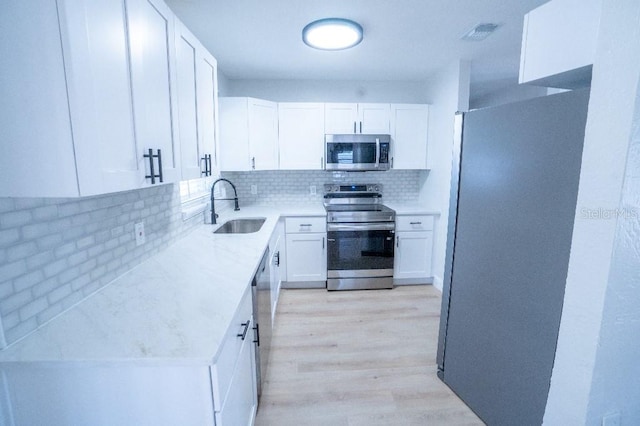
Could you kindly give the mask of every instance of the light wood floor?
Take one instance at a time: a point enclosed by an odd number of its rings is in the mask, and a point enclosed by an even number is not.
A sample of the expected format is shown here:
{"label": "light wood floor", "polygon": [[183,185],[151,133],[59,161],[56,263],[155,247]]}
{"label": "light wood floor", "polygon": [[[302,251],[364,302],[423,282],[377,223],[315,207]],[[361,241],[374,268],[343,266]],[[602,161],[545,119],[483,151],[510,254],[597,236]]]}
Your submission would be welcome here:
{"label": "light wood floor", "polygon": [[319,425],[328,426],[424,425],[479,425],[483,424],[461,400],[436,377],[436,354],[440,305],[440,293],[431,286],[401,286],[391,290],[328,292],[324,290],[282,290],[279,303],[267,375],[256,421],[257,426]]}

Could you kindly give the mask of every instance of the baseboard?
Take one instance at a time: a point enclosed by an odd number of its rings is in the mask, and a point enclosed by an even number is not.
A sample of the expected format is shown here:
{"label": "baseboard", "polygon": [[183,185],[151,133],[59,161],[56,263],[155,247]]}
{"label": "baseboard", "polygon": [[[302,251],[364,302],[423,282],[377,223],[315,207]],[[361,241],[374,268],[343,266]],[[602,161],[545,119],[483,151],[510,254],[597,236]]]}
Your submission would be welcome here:
{"label": "baseboard", "polygon": [[326,289],[326,281],[318,281],[298,282],[293,281],[289,282],[282,282],[281,288],[290,289]]}
{"label": "baseboard", "polygon": [[433,284],[433,279],[434,278],[431,277],[427,278],[401,278],[403,279],[394,278],[393,283],[393,284],[397,286],[408,285],[429,285]]}
{"label": "baseboard", "polygon": [[434,276],[433,279],[433,286],[439,290],[441,292],[442,292],[443,286],[443,282],[441,278],[436,276]]}

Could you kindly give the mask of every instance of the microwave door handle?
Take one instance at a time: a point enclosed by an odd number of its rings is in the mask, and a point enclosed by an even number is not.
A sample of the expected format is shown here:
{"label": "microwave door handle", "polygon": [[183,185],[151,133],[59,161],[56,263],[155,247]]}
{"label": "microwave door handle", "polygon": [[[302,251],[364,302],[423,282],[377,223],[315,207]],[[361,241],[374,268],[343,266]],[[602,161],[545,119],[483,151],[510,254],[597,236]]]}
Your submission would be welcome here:
{"label": "microwave door handle", "polygon": [[378,167],[379,167],[380,163],[380,142],[379,138],[376,138],[376,161],[375,166]]}

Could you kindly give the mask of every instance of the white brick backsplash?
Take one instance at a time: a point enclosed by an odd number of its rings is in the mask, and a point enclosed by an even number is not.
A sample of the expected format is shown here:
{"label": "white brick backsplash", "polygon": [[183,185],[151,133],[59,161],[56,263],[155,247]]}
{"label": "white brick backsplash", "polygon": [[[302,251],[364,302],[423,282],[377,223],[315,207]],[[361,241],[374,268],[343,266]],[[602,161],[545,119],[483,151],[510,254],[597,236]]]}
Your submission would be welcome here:
{"label": "white brick backsplash", "polygon": [[6,246],[10,244],[14,243],[20,240],[20,234],[18,230],[16,229],[7,229],[9,230],[4,230],[0,231],[0,246]]}
{"label": "white brick backsplash", "polygon": [[58,217],[58,211],[57,206],[53,205],[49,206],[44,206],[33,210],[33,218],[36,220],[47,220],[54,219]]}
{"label": "white brick backsplash", "polygon": [[[140,190],[75,199],[69,198],[44,199],[0,198],[0,316],[6,340],[10,344],[30,333],[170,244],[202,221],[202,216],[197,216],[187,221],[182,222],[179,184],[157,186]],[[381,183],[384,187],[383,200],[398,201],[413,201],[417,196],[426,171],[391,171],[385,172],[359,173],[335,173],[320,171],[280,171],[236,172],[223,174],[237,185],[240,206],[258,203],[269,205],[322,202],[323,184],[333,182],[352,183]],[[133,236],[134,222],[144,221],[147,243],[136,247]],[[216,205],[217,212],[232,208],[232,202],[222,201]],[[195,181],[198,190],[209,191],[213,177],[204,185]],[[315,185],[317,194],[313,196],[309,194],[309,185]],[[258,185],[258,195],[251,195],[251,185]]]}
{"label": "white brick backsplash", "polygon": [[0,265],[0,280],[6,280],[14,278],[27,272],[27,269],[25,260],[21,260],[10,263],[5,263],[4,265]]}
{"label": "white brick backsplash", "polygon": [[42,270],[37,269],[31,272],[21,276],[17,278],[13,281],[13,288],[15,292],[20,292],[24,290],[32,287],[36,284],[44,280],[44,275]]}
{"label": "white brick backsplash", "polygon": [[[182,222],[178,185],[163,185],[144,189],[86,198],[0,198],[0,312],[6,340],[10,344],[47,322],[149,257],[160,248],[165,247],[202,221]],[[133,236],[134,222],[143,221],[147,235],[147,243],[137,248]]]}
{"label": "white brick backsplash", "polygon": [[0,213],[15,211],[15,199],[13,198],[0,198]]}
{"label": "white brick backsplash", "polygon": [[0,227],[4,229],[14,228],[32,222],[32,215],[31,211],[27,210],[20,210],[18,211],[10,212],[3,214],[0,218]]}
{"label": "white brick backsplash", "polygon": [[[262,171],[240,172],[222,172],[223,177],[227,178],[236,185],[241,209],[243,204],[265,204],[269,205],[322,202],[323,192],[323,185],[327,183],[372,183],[383,184],[383,200],[400,202],[413,201],[418,197],[421,179],[426,175],[427,171],[409,170],[393,170],[382,172],[366,172],[358,173],[336,172],[328,172],[320,171]],[[251,195],[251,185],[258,185],[258,195]],[[316,195],[310,195],[310,185],[316,186]]]}
{"label": "white brick backsplash", "polygon": [[19,314],[21,321],[25,321],[32,317],[36,316],[39,313],[45,310],[49,305],[46,298],[41,298],[33,301],[24,306],[19,310]]}

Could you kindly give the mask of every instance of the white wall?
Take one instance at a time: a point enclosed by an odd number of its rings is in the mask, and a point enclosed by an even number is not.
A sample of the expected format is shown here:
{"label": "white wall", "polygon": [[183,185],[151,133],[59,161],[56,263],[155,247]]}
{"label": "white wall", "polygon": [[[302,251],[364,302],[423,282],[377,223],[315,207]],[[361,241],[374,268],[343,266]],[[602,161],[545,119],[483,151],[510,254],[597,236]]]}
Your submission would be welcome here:
{"label": "white wall", "polygon": [[255,97],[277,102],[374,102],[387,103],[425,103],[426,99],[424,95],[424,82],[352,81],[320,80],[229,80],[229,87],[226,96],[246,96]]}
{"label": "white wall", "polygon": [[542,96],[546,96],[548,93],[548,88],[529,85],[521,85],[517,83],[517,80],[514,80],[513,84],[501,89],[487,93],[482,94],[478,96],[473,96],[470,101],[470,109],[476,109],[500,105],[529,99]]}
{"label": "white wall", "polygon": [[442,212],[435,225],[433,259],[434,285],[441,290],[444,269],[449,202],[454,122],[455,112],[468,110],[469,94],[469,83],[470,67],[468,62],[462,61],[455,63],[444,69],[428,81],[426,89],[427,101],[431,104],[429,124],[429,147],[428,156],[431,169],[421,188],[420,201],[426,205],[428,209]]}
{"label": "white wall", "polygon": [[230,81],[226,75],[218,69],[218,93],[219,97],[223,97],[232,96],[229,94],[230,86]]}
{"label": "white wall", "polygon": [[[640,308],[640,149],[640,101],[637,93],[640,76],[640,3],[636,0],[604,0],[593,77],[570,261],[558,344],[544,421],[548,425],[570,424],[600,425],[605,414],[621,412],[621,425],[640,425]],[[617,218],[616,211],[624,214]]]}

